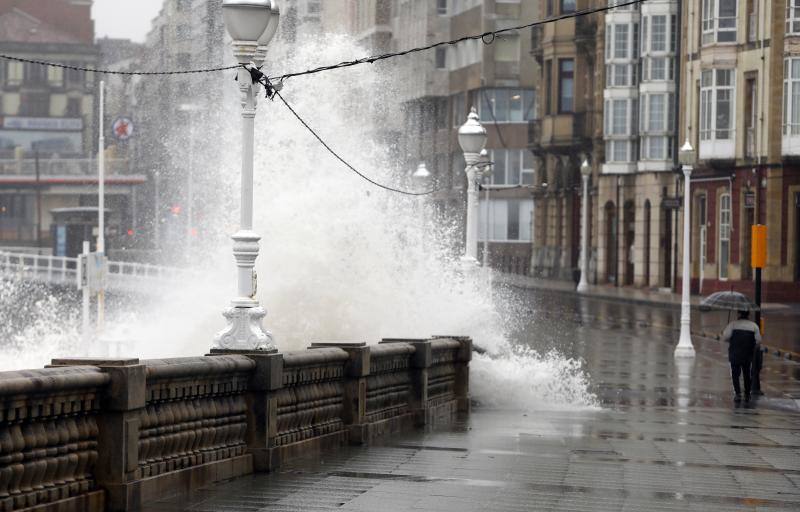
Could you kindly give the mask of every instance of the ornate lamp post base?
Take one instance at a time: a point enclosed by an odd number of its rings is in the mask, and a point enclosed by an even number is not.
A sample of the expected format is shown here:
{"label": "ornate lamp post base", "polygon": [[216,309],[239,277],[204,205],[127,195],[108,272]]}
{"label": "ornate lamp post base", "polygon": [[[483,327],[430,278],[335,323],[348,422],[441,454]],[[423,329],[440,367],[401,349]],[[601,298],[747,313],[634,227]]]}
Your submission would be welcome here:
{"label": "ornate lamp post base", "polygon": [[214,349],[257,351],[277,351],[270,332],[265,331],[261,323],[266,314],[266,310],[262,307],[256,305],[251,307],[241,307],[231,306],[223,311],[223,315],[228,321],[227,327],[218,333],[214,339]]}

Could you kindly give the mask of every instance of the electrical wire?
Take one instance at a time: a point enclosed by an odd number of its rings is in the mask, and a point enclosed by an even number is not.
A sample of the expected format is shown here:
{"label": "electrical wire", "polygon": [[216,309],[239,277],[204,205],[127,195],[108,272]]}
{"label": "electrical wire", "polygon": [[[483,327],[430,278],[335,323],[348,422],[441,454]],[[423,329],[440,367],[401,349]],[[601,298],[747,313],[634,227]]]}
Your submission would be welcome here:
{"label": "electrical wire", "polygon": [[[401,51],[375,55],[331,65],[323,66],[307,70],[270,77],[270,81],[281,82],[285,79],[313,74],[336,69],[345,68],[367,63],[371,64],[380,61],[429,50],[443,46],[454,45],[464,41],[480,39],[484,44],[491,45],[499,34],[517,31],[563,20],[604,12],[618,8],[641,4],[648,0],[630,0],[626,2],[594,8],[581,10],[525,24],[463,37],[447,41],[443,41],[420,47],[413,48]],[[91,68],[18,57],[6,54],[0,54],[0,58],[8,60],[45,66],[89,72],[100,74],[132,76],[147,76],[193,74],[218,72],[236,69],[239,65],[226,66],[191,70],[148,71],[120,71],[96,68]]]}
{"label": "electrical wire", "polygon": [[349,163],[326,143],[321,137],[295,110],[285,99],[278,90],[273,89],[274,93],[273,97],[277,96],[286,107],[294,116],[319,142],[326,150],[349,169],[366,181],[380,188],[393,192],[411,196],[420,196],[429,195],[437,192],[441,189],[437,188],[423,192],[411,192],[391,187],[378,182],[369,177],[357,170],[354,166]]}
{"label": "electrical wire", "polygon": [[326,71],[350,67],[367,63],[371,64],[379,61],[425,51],[444,46],[453,45],[464,41],[480,39],[483,43],[488,45],[493,43],[497,35],[517,31],[563,20],[604,12],[623,7],[641,4],[648,0],[631,0],[625,2],[577,11],[525,24],[463,37],[447,41],[437,42],[429,45],[396,52],[386,53],[338,63],[333,65],[322,66],[304,71],[291,73],[270,77],[270,81],[281,81],[290,78],[314,74]]}
{"label": "electrical wire", "polygon": [[156,71],[152,72],[138,71],[122,71],[83,67],[59,63],[50,62],[8,55],[4,54],[0,54],[0,58],[7,60],[52,67],[80,71],[111,75],[139,76],[172,75],[210,73],[236,69],[239,65],[190,70]]}

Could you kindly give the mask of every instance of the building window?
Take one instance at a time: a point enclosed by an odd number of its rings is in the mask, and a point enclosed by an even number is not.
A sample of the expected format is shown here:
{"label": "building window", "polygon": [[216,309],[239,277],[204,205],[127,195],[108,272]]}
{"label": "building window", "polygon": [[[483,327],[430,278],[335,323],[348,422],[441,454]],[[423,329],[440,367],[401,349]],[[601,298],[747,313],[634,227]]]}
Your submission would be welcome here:
{"label": "building window", "polygon": [[711,70],[704,70],[701,77],[700,104],[700,141],[721,140],[729,140],[733,138],[733,118],[734,94],[734,70],[728,69],[715,69]]}
{"label": "building window", "polygon": [[47,75],[49,86],[57,88],[63,87],[64,78],[63,73],[63,68],[53,67],[47,67]]}
{"label": "building window", "polygon": [[531,217],[533,209],[533,201],[529,200],[497,199],[488,201],[480,201],[479,240],[488,240],[496,242],[531,242]]}
{"label": "building window", "polygon": [[68,85],[79,85],[83,86],[86,81],[86,75],[85,71],[78,69],[66,69],[65,74],[65,80]]}
{"label": "building window", "polygon": [[651,17],[651,27],[650,50],[653,52],[667,52],[667,15],[657,15]]}
{"label": "building window", "polygon": [[673,95],[664,93],[644,94],[641,105],[642,132],[641,158],[647,160],[666,160],[672,158],[672,147],[673,141],[672,132],[674,128]]}
{"label": "building window", "polygon": [[480,96],[479,111],[480,118],[485,122],[520,123],[535,119],[535,95],[533,90],[509,89],[483,89],[477,92]]}
{"label": "building window", "polygon": [[446,48],[442,47],[437,47],[435,54],[435,64],[437,69],[445,69],[447,65],[446,58],[447,53]]}
{"label": "building window", "polygon": [[793,35],[800,34],[800,0],[787,0],[786,25],[786,34]]}
{"label": "building window", "polygon": [[636,68],[632,60],[638,58],[638,24],[616,24],[607,26],[606,35],[606,87],[629,87],[635,85],[637,81]]}
{"label": "building window", "polygon": [[81,117],[82,114],[81,109],[82,102],[81,98],[69,98],[67,101],[67,106],[65,114],[67,118],[68,117],[74,118]]}
{"label": "building window", "polygon": [[32,63],[25,63],[24,76],[24,82],[28,84],[35,84],[42,85],[46,83],[47,79],[47,71],[48,67]]}
{"label": "building window", "polygon": [[559,62],[559,113],[567,113],[574,111],[574,61],[571,59],[561,59]]}
{"label": "building window", "polygon": [[730,194],[726,193],[720,196],[719,215],[719,255],[718,259],[719,269],[719,279],[724,280],[728,279],[728,269],[730,258],[730,243],[731,221],[731,198]]}
{"label": "building window", "polygon": [[449,0],[437,0],[437,14],[442,16],[447,14],[448,9],[447,2]]}
{"label": "building window", "polygon": [[50,113],[50,97],[49,93],[21,93],[20,116],[39,117],[49,117]]}
{"label": "building window", "polygon": [[633,161],[631,136],[634,125],[631,114],[635,109],[634,103],[626,99],[616,99],[614,100],[607,100],[605,104],[605,113],[606,125],[604,130],[606,139],[606,157],[608,162],[628,162]]}
{"label": "building window", "polygon": [[629,46],[629,24],[618,24],[614,26],[614,58],[619,59],[626,59],[630,56],[628,52]]}
{"label": "building window", "polygon": [[784,64],[784,80],[783,103],[783,122],[784,126],[783,131],[783,135],[800,135],[800,58],[795,59],[785,59]]}
{"label": "building window", "polygon": [[12,87],[18,86],[22,83],[24,76],[24,64],[21,62],[10,61],[5,63],[5,84]]}
{"label": "building window", "polygon": [[491,178],[491,184],[496,185],[507,185],[511,186],[523,184],[533,184],[533,155],[527,149],[498,149],[490,151],[490,159],[494,162],[493,171]]}
{"label": "building window", "polygon": [[576,11],[576,0],[560,0],[560,8],[561,14],[572,13]]}
{"label": "building window", "polygon": [[727,43],[731,43],[736,41],[736,32],[737,0],[703,0],[702,11],[702,44]]}

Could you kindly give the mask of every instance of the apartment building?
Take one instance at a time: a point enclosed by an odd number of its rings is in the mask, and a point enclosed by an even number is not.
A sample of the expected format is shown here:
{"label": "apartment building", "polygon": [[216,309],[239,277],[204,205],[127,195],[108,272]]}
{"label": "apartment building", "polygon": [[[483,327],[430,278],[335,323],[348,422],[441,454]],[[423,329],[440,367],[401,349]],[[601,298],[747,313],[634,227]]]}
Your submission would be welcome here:
{"label": "apartment building", "polygon": [[800,3],[795,0],[703,0],[684,5],[682,20],[686,27],[682,65],[686,76],[681,81],[684,106],[681,118],[682,138],[688,139],[697,150],[698,160],[692,180],[692,289],[704,294],[717,290],[737,289],[752,294],[754,273],[750,263],[751,225],[766,224],[768,231],[768,262],[763,274],[765,300],[800,300],[800,250],[798,246],[800,223],[800,139],[797,128],[800,118]]}
{"label": "apartment building", "polygon": [[[535,118],[537,105],[534,89],[538,66],[531,55],[531,40],[523,33],[507,33],[489,45],[473,40],[397,59],[398,75],[404,77],[397,85],[397,96],[405,111],[403,123],[398,129],[399,154],[410,174],[420,162],[425,162],[435,184],[442,189],[433,199],[440,213],[447,218],[464,220],[466,196],[465,162],[457,141],[457,130],[466,120],[470,108],[475,107],[488,133],[487,149],[495,165],[491,174],[485,177],[486,183],[494,186],[487,203],[482,193],[479,227],[480,251],[488,243],[491,265],[511,272],[528,273],[531,252],[531,220],[533,202],[530,191],[519,187],[534,183],[533,155],[528,149],[528,122]],[[538,1],[503,0],[351,0],[344,6],[323,4],[323,10],[331,9],[333,17],[339,16],[337,25],[358,38],[370,51],[401,50],[517,25],[536,19],[539,12]],[[341,20],[342,8],[348,19]]]}
{"label": "apartment building", "polygon": [[[530,123],[528,144],[535,158],[534,196],[535,200],[531,268],[532,275],[560,279],[577,279],[579,274],[581,187],[580,166],[585,158],[593,168],[592,183],[596,184],[603,156],[603,19],[601,15],[587,15],[540,25],[532,30],[532,52],[538,64],[535,80],[540,115]],[[606,4],[600,1],[545,0],[537,7],[538,19],[547,19]],[[596,245],[597,237],[596,214],[590,215],[590,245]],[[590,212],[595,211],[597,186],[593,185]],[[596,274],[597,258],[595,253],[590,268],[590,274]]]}
{"label": "apartment building", "polygon": [[590,277],[590,281],[625,286],[668,288],[674,284],[677,201],[677,145],[676,128],[678,64],[676,58],[679,46],[678,2],[674,0],[650,0],[640,5],[624,6],[608,11],[605,15],[603,117],[604,157],[597,183],[597,202],[595,212],[598,219],[597,232],[597,273]]}
{"label": "apartment building", "polygon": [[[55,228],[54,214],[73,208],[95,208],[93,214],[96,220],[97,190],[97,75],[77,69],[66,69],[8,60],[0,62],[0,244],[7,246],[31,246],[50,247],[59,252],[64,248],[63,243],[54,245],[54,238],[62,242],[65,226]],[[0,0],[0,46],[2,53],[29,59],[62,63],[79,67],[95,68],[99,61],[98,49],[94,42],[94,26],[91,16],[91,0],[51,0],[47,2],[34,2],[19,0]],[[107,202],[110,218],[109,245],[113,248],[116,242],[115,236],[130,223],[130,206],[133,190],[144,182],[144,177],[133,172],[126,159],[109,158],[107,168]]]}

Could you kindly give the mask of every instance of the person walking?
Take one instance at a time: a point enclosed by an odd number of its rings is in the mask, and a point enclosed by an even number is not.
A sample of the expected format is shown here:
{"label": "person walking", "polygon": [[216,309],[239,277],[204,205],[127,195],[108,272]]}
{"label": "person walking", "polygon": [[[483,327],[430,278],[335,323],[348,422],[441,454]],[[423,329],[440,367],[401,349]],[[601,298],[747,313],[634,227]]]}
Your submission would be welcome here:
{"label": "person walking", "polygon": [[729,323],[723,331],[722,340],[729,343],[728,353],[735,396],[734,401],[738,403],[742,400],[740,384],[740,374],[744,381],[745,401],[751,401],[751,368],[756,348],[761,343],[761,335],[758,325],[749,320],[749,310],[739,311],[738,319]]}

